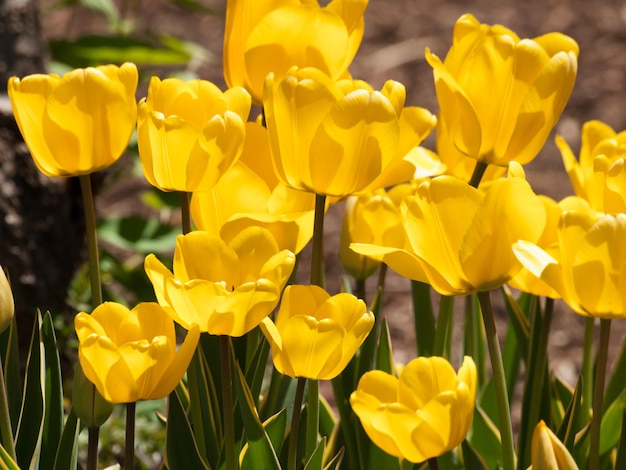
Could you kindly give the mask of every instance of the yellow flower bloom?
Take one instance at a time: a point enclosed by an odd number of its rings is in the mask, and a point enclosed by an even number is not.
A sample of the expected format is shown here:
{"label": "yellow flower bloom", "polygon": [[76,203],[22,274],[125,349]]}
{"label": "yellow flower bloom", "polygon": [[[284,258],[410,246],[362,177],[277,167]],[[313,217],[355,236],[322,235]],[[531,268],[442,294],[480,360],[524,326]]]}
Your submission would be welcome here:
{"label": "yellow flower bloom", "polygon": [[0,265],[0,333],[10,326],[14,316],[14,300],[10,284],[2,267]]}
{"label": "yellow flower bloom", "polygon": [[157,299],[161,305],[169,307],[173,319],[188,329],[198,324],[201,331],[216,335],[242,336],[258,325],[260,321],[270,313],[279,302],[280,294],[292,271],[295,263],[295,255],[287,250],[279,251],[276,241],[268,231],[259,227],[248,227],[228,243],[206,232],[197,231],[177,237],[172,273],[152,253],[145,258],[145,270],[153,285]]}
{"label": "yellow flower bloom", "polygon": [[173,320],[162,307],[155,303],[141,303],[131,310],[120,304],[109,302],[105,302],[96,308],[91,315],[81,311],[75,318],[75,327],[80,344],[78,353],[81,366],[86,377],[92,382],[103,397],[111,403],[123,403],[162,398],[168,395],[177,385],[186,371],[199,339],[199,329],[195,327],[190,329],[178,352],[176,345],[176,334]]}
{"label": "yellow flower bloom", "polygon": [[251,96],[241,87],[232,88],[223,93],[213,83],[203,80],[192,80],[187,82],[173,78],[162,80],[152,76],[148,91],[148,96],[140,101],[138,115],[138,145],[145,176],[152,185],[166,191],[184,191],[209,190],[240,156],[245,136],[245,125],[251,106]]}
{"label": "yellow flower bloom", "polygon": [[267,77],[264,107],[274,167],[280,181],[293,188],[325,195],[341,197],[410,180],[418,173],[423,176],[424,171],[416,169],[413,162],[425,161],[431,175],[441,172],[440,165],[424,152],[411,152],[429,133],[437,122],[433,115],[421,108],[404,108],[405,88],[399,82],[388,81],[380,91],[375,91],[365,82],[348,80],[334,81],[322,72],[314,68],[302,69],[292,68],[281,82],[271,75]]}
{"label": "yellow flower bloom", "polygon": [[312,237],[315,199],[313,194],[295,190],[279,182],[273,170],[266,129],[258,122],[247,122],[246,127],[246,137],[242,155],[232,168],[226,172],[211,191],[194,192],[191,203],[191,211],[194,222],[199,229],[209,232],[226,240],[232,239],[245,228],[251,226],[259,226],[268,229],[274,237],[280,249],[287,249],[298,254],[307,244]]}
{"label": "yellow flower bloom", "polygon": [[565,212],[561,217],[558,230],[558,253],[555,258],[532,242],[521,240],[514,244],[514,251],[519,260],[529,271],[552,287],[574,311],[584,316],[609,319],[626,317],[626,226],[626,215],[622,214],[598,216],[592,209]]}
{"label": "yellow flower bloom", "polygon": [[408,243],[403,247],[383,244],[379,245],[354,244],[350,247],[357,252],[383,261],[402,276],[428,283],[442,295],[462,295],[490,290],[508,282],[521,268],[510,246],[519,239],[539,240],[546,222],[546,211],[544,205],[528,184],[519,165],[512,165],[508,178],[493,181],[484,193],[451,176],[443,176],[421,182],[414,196],[406,197],[402,204],[402,219]]}
{"label": "yellow flower bloom", "polygon": [[280,80],[291,66],[316,67],[336,80],[345,76],[361,42],[364,29],[363,15],[369,0],[333,0],[321,9],[317,0],[280,0],[271,2],[251,0],[227,0],[226,25],[224,41],[224,75],[229,86],[243,86],[251,93],[256,104],[261,104],[265,77],[271,72]]}
{"label": "yellow flower bloom", "polygon": [[573,458],[567,449],[554,433],[548,428],[542,419],[536,426],[532,437],[531,464],[528,470],[578,470],[578,467]]}
{"label": "yellow flower bloom", "polygon": [[532,39],[521,39],[512,31],[500,25],[491,26],[479,23],[472,15],[466,14],[456,22],[452,46],[443,62],[427,50],[426,57],[434,72],[435,86],[440,108],[439,119],[446,133],[440,138],[451,140],[451,145],[466,155],[486,163],[505,166],[512,160],[524,164],[530,162],[538,153],[561,114],[571,93],[577,73],[578,46],[574,40],[560,33],[551,33]]}
{"label": "yellow flower bloom", "polygon": [[359,381],[356,391],[351,394],[350,401],[353,409],[371,440],[384,451],[392,455],[415,463],[439,456],[457,447],[465,438],[471,423],[475,405],[477,378],[476,366],[471,358],[466,356],[457,374],[446,359],[439,357],[419,357],[411,361],[402,371],[399,378],[381,371],[371,371],[364,374]]}
{"label": "yellow flower bloom", "polygon": [[275,324],[269,317],[264,318],[260,325],[272,348],[273,363],[278,371],[291,377],[303,377],[316,380],[329,380],[341,373],[365,339],[374,325],[374,315],[368,312],[364,302],[351,294],[341,293],[331,297],[325,290],[317,286],[290,285],[285,290]]}
{"label": "yellow flower bloom", "polygon": [[36,74],[22,78],[12,77],[8,83],[8,93],[16,121],[34,160],[41,172],[48,176],[63,177],[87,174],[110,166],[123,154],[136,125],[137,107],[135,95],[138,78],[137,67],[133,64],[127,63],[119,67],[112,65],[73,70],[63,76]]}
{"label": "yellow flower bloom", "polygon": [[[592,208],[601,212],[611,213],[624,212],[625,185],[615,178],[621,173],[623,179],[623,161],[626,156],[626,131],[617,133],[609,126],[599,121],[589,121],[583,125],[581,135],[581,147],[578,161],[567,143],[561,136],[556,136],[556,143],[561,152],[565,168],[567,172],[576,195],[588,201]],[[623,160],[620,164],[613,167],[619,160]],[[611,187],[607,189],[607,181]],[[616,200],[616,195],[618,200],[615,208]]]}

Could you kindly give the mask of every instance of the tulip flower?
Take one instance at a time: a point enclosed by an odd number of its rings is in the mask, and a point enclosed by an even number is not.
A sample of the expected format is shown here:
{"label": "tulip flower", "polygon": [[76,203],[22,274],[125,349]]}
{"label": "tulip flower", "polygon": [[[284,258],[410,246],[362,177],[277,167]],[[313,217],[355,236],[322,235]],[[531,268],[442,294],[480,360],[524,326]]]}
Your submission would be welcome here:
{"label": "tulip flower", "polygon": [[14,300],[10,284],[4,271],[0,265],[0,333],[1,333],[10,326],[14,316]]}
{"label": "tulip flower", "polygon": [[298,254],[308,243],[312,237],[315,199],[313,194],[295,190],[279,182],[273,170],[266,129],[258,122],[247,122],[246,127],[246,136],[242,155],[232,168],[226,172],[211,191],[194,192],[191,203],[191,213],[196,226],[201,230],[209,232],[226,240],[230,240],[248,226],[260,226],[270,231],[274,237],[280,249],[287,249]]}
{"label": "tulip flower", "polygon": [[246,0],[228,0],[226,10],[226,25],[224,39],[224,76],[229,86],[243,86],[251,93],[256,104],[261,105],[263,94],[263,82],[270,72],[274,74],[277,80],[281,80],[291,66],[319,68],[334,80],[345,77],[362,39],[364,28],[363,16],[369,0],[333,0],[321,8],[317,0],[281,0],[269,2]]}
{"label": "tulip flower", "polygon": [[292,272],[295,262],[295,255],[287,250],[279,251],[277,244],[269,231],[260,227],[248,227],[228,243],[206,232],[196,231],[177,237],[172,273],[152,253],[145,258],[145,270],[152,283],[159,303],[168,308],[174,320],[188,329],[198,324],[201,331],[215,335],[242,336],[257,326],[278,304],[281,292]]}
{"label": "tulip flower", "polygon": [[622,318],[626,316],[626,266],[623,255],[626,251],[626,214],[600,215],[591,210],[572,210],[561,214],[558,230],[558,256],[552,256],[534,243],[522,239],[514,244],[514,252],[521,263],[533,274],[551,286],[574,311],[583,316],[607,319]]}
{"label": "tulip flower", "polygon": [[128,403],[140,400],[158,399],[167,396],[177,385],[186,371],[199,339],[199,328],[191,328],[178,351],[176,345],[176,335],[174,323],[165,310],[156,303],[141,303],[131,310],[120,304],[111,302],[105,302],[96,308],[91,315],[81,311],[75,318],[75,327],[80,344],[78,353],[80,363],[85,375],[96,387],[99,393],[110,403]]}
{"label": "tulip flower", "polygon": [[223,174],[236,162],[242,152],[245,133],[245,125],[251,106],[250,96],[242,87],[234,87],[223,93],[213,84],[204,80],[192,80],[187,82],[174,78],[162,80],[152,76],[148,91],[148,96],[140,101],[138,113],[138,146],[144,173],[150,184],[165,191],[206,191],[212,188]]}
{"label": "tulip flower", "polygon": [[508,178],[495,181],[483,192],[454,177],[445,175],[421,182],[415,194],[404,199],[401,209],[403,224],[407,242],[404,247],[387,244],[371,245],[355,243],[350,246],[354,251],[383,261],[402,276],[429,284],[442,295],[462,295],[491,290],[509,281],[521,268],[511,249],[512,244],[519,239],[538,240],[544,230],[547,215],[544,204],[534,193],[524,177],[522,167],[512,163]]}
{"label": "tulip flower", "polygon": [[384,451],[394,456],[416,463],[437,457],[457,447],[465,438],[471,423],[475,405],[477,378],[476,366],[471,358],[466,356],[457,374],[446,359],[434,356],[416,358],[406,365],[399,377],[376,370],[365,373],[360,379],[356,390],[350,395],[350,403],[370,439]]}
{"label": "tulip flower", "polygon": [[577,72],[578,45],[573,39],[560,33],[551,33],[532,39],[521,39],[512,31],[500,25],[491,26],[479,23],[472,15],[466,14],[456,21],[452,46],[443,62],[427,49],[426,58],[433,69],[436,92],[440,108],[439,120],[445,133],[441,138],[449,140],[461,153],[484,163],[505,166],[512,160],[525,165],[537,155],[560,116],[572,91]]}
{"label": "tulip flower", "polygon": [[[567,143],[561,136],[556,136],[556,143],[561,152],[565,168],[567,172],[576,195],[588,201],[592,208],[601,212],[611,213],[624,212],[624,203],[626,188],[619,180],[621,172],[623,178],[623,160],[626,156],[626,131],[617,133],[609,126],[599,121],[590,121],[583,124],[581,136],[581,146],[578,161]],[[622,163],[616,163],[621,159]]]}
{"label": "tulip flower", "polygon": [[528,470],[578,470],[578,466],[567,449],[554,433],[548,428],[542,419],[537,425],[533,433],[531,456],[531,465]]}
{"label": "tulip flower", "polygon": [[[404,108],[405,88],[399,82],[387,81],[380,91],[374,91],[364,82],[348,80],[336,82],[320,71],[312,68],[302,69],[292,68],[281,81],[270,74],[266,81],[264,108],[274,167],[279,180],[292,188],[322,195],[342,197],[407,181],[418,177],[441,173],[441,165],[433,160],[432,154],[415,150],[434,127],[436,120],[432,114],[421,108]],[[425,169],[415,167],[425,161]]]}
{"label": "tulip flower", "polygon": [[136,125],[137,107],[135,95],[138,79],[137,67],[133,64],[127,62],[120,67],[110,65],[73,70],[62,76],[37,74],[22,78],[12,77],[8,83],[8,93],[16,121],[35,163],[41,172],[48,176],[61,177],[84,175],[106,168],[118,160],[125,150]]}
{"label": "tulip flower", "polygon": [[274,366],[279,372],[294,378],[298,377],[316,380],[331,380],[343,371],[371,330],[374,324],[374,315],[368,312],[364,302],[351,294],[341,293],[331,297],[325,290],[317,286],[290,285],[285,289],[282,302],[274,323],[269,317],[263,319],[260,326],[271,346]]}

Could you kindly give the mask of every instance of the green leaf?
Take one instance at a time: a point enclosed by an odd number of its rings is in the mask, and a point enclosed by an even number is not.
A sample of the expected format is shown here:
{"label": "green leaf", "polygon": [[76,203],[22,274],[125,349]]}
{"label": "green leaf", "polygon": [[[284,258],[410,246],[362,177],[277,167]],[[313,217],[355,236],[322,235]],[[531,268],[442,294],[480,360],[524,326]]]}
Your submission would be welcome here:
{"label": "green leaf", "polygon": [[111,23],[117,22],[119,18],[119,14],[117,8],[115,4],[112,0],[80,0],[79,3],[89,9],[105,16],[107,20]]}
{"label": "green leaf", "polygon": [[164,456],[165,464],[169,470],[205,469],[209,470],[210,466],[204,462],[199,453],[191,426],[180,399],[176,390],[169,395],[168,417],[166,431],[165,455]]}
{"label": "green leaf", "polygon": [[603,402],[605,411],[610,405],[626,388],[626,341],[622,341],[622,348],[613,368],[605,390],[605,393]]}
{"label": "green leaf", "polygon": [[16,447],[17,462],[21,468],[37,468],[39,464],[44,418],[44,405],[45,359],[41,343],[40,333],[42,325],[41,314],[38,310],[31,339],[29,354],[27,361],[24,389],[24,398],[17,432]]}
{"label": "green leaf", "polygon": [[417,281],[411,281],[411,286],[413,309],[414,323],[416,339],[417,355],[422,356],[432,356],[435,337],[435,319],[431,296],[431,288],[429,284],[424,283]]}
{"label": "green leaf", "polygon": [[[262,424],[268,436],[276,454],[279,455],[283,444],[287,423],[287,410],[283,409],[271,417]],[[243,459],[241,465],[241,470],[253,470],[256,468],[256,464],[252,459],[252,454],[248,452],[248,446],[246,445],[242,451],[243,455]]]}
{"label": "green leaf", "polygon": [[110,217],[103,220],[98,227],[98,235],[100,239],[114,246],[127,250],[144,254],[169,251],[175,246],[176,238],[180,233],[180,229],[172,226],[160,223],[156,218],[145,218],[137,216],[129,216],[127,217]]}
{"label": "green leaf", "polygon": [[359,377],[367,371],[371,370],[374,366],[376,358],[376,351],[377,333],[380,327],[381,314],[380,310],[383,290],[379,288],[372,302],[370,309],[375,318],[375,324],[360,348],[359,355],[356,364],[356,377]]}
{"label": "green leaf", "polygon": [[326,437],[323,437],[318,443],[314,451],[305,466],[305,470],[322,470],[323,466],[323,458],[326,445]]}
{"label": "green leaf", "polygon": [[0,470],[20,470],[20,468],[3,447],[0,444]]}
{"label": "green leaf", "polygon": [[626,410],[623,410],[622,424],[622,429],[620,435],[619,444],[615,461],[614,469],[622,469],[626,468],[626,421],[623,416],[626,416]]}
{"label": "green leaf", "polygon": [[509,288],[506,285],[501,290],[504,297],[506,309],[509,315],[510,323],[517,338],[522,358],[526,359],[528,356],[530,329],[530,325],[528,320],[529,316],[529,310],[524,311],[521,307],[520,304],[530,307],[528,304],[528,295],[522,295],[519,302],[514,299]]}
{"label": "green leaf", "polygon": [[562,421],[557,430],[556,435],[571,452],[574,446],[574,442],[577,430],[576,427],[578,422],[580,409],[581,409],[582,385],[582,379],[579,375],[574,392],[565,412],[564,412]]}
{"label": "green leaf", "polygon": [[76,414],[72,408],[68,414],[60,440],[54,464],[54,470],[74,470],[77,468],[78,452],[78,437],[80,430],[79,421]]}
{"label": "green leaf", "polygon": [[45,410],[42,433],[42,439],[40,469],[52,469],[62,433],[64,416],[62,383],[60,362],[52,319],[50,313],[46,312],[44,316],[41,330],[42,340],[44,350],[45,378],[44,408]]}
{"label": "green leaf", "polygon": [[502,463],[502,447],[500,439],[500,433],[498,429],[484,411],[477,405],[474,412],[472,426],[470,435],[468,436],[468,440],[477,453],[481,455],[484,460],[487,464],[488,468],[495,468]]}
{"label": "green leaf", "polygon": [[602,417],[600,436],[600,455],[604,454],[614,448],[618,443],[622,426],[623,412],[626,407],[626,390],[610,405]]}
{"label": "green leaf", "polygon": [[341,448],[337,454],[330,460],[324,468],[324,470],[338,470],[342,461],[345,449],[346,448]]}
{"label": "green leaf", "polygon": [[477,369],[477,374],[478,390],[480,393],[487,381],[487,375],[486,366],[487,362],[486,355],[486,343],[478,299],[476,295],[472,295],[465,298],[464,317],[463,356],[468,355],[473,358]]}
{"label": "green leaf", "polygon": [[10,326],[0,336],[0,344],[1,358],[4,370],[9,412],[11,420],[11,424],[13,435],[16,435],[22,403],[22,391],[20,371],[20,364],[19,351],[17,339],[18,335],[16,319],[14,316]]}
{"label": "green leaf", "polygon": [[464,440],[461,445],[464,463],[466,468],[474,470],[488,470],[489,468],[483,457],[481,456],[467,440]]}
{"label": "green leaf", "polygon": [[377,357],[377,369],[392,374],[394,369],[390,333],[386,319],[383,319],[379,339]]}
{"label": "green leaf", "polygon": [[251,461],[255,463],[256,468],[263,468],[267,470],[280,470],[280,464],[271,441],[260,420],[244,375],[237,363],[236,368],[237,372],[234,376],[240,408],[243,418],[245,431],[248,447],[247,454],[250,454]]}

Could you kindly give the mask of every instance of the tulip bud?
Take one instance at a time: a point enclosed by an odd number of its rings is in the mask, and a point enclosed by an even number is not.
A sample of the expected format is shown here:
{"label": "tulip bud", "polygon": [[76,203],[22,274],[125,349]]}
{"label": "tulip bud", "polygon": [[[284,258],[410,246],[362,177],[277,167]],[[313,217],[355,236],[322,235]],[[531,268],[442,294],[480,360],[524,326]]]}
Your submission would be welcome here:
{"label": "tulip bud", "polygon": [[533,435],[532,442],[531,467],[528,469],[541,470],[578,470],[578,467],[568,450],[558,438],[546,425],[544,421],[540,421],[535,428]]}
{"label": "tulip bud", "polygon": [[14,315],[14,301],[13,296],[9,282],[4,271],[0,265],[0,333],[4,331],[10,325]]}

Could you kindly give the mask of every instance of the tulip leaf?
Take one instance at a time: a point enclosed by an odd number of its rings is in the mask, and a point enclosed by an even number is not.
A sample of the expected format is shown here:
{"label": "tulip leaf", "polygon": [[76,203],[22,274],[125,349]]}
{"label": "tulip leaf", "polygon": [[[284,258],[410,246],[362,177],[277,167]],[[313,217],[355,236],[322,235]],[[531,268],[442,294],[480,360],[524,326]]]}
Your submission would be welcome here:
{"label": "tulip leaf", "polygon": [[626,388],[626,340],[622,344],[622,348],[613,368],[605,390],[604,401],[604,412]]}
{"label": "tulip leaf", "polygon": [[304,467],[304,470],[322,470],[323,466],[323,459],[324,453],[326,446],[326,437],[323,437],[318,443],[314,451]]}
{"label": "tulip leaf", "polygon": [[[271,417],[262,424],[276,453],[280,453],[284,438],[287,425],[287,409],[283,409]],[[246,445],[243,451],[243,458],[241,464],[241,469],[244,470],[249,469],[253,470],[256,468],[256,464],[252,459],[252,454],[248,452],[248,445]]]}
{"label": "tulip leaf", "polygon": [[626,410],[623,410],[622,423],[622,430],[621,428],[619,443],[616,456],[614,468],[617,469],[621,469],[626,468],[626,419],[624,419],[626,416]]}
{"label": "tulip leaf", "polygon": [[164,461],[166,466],[170,470],[202,469],[209,470],[211,467],[201,458],[190,423],[178,395],[178,389],[169,394],[168,417],[166,428],[166,437]]}
{"label": "tulip leaf", "polygon": [[127,217],[108,217],[101,222],[98,227],[98,237],[102,240],[114,246],[127,250],[144,254],[168,251],[175,245],[176,236],[180,234],[180,229],[160,222],[157,218],[145,218],[137,216],[129,216]]}
{"label": "tulip leaf", "polygon": [[[361,346],[358,358],[356,361],[356,374],[353,378],[355,380],[374,367],[376,359],[376,355],[377,333],[380,328],[381,313],[380,309],[383,292],[382,288],[379,287],[370,307],[370,311],[374,314],[375,322],[373,327]],[[355,382],[353,386],[357,385]]]}
{"label": "tulip leaf", "polygon": [[41,345],[42,341],[40,333],[42,326],[42,319],[41,314],[38,310],[31,338],[30,348],[27,362],[24,389],[24,396],[17,433],[16,450],[17,462],[21,468],[38,468],[44,420],[45,357]]}
{"label": "tulip leaf", "polygon": [[623,426],[622,420],[623,418],[623,411],[626,407],[626,391],[624,391],[608,408],[602,417],[600,436],[600,455],[604,454],[614,448],[618,443],[620,436],[620,432]]}
{"label": "tulip leaf", "polygon": [[72,407],[67,417],[59,443],[59,445],[54,463],[54,470],[74,470],[77,468],[78,452],[78,437],[80,430],[79,420]]}
{"label": "tulip leaf", "polygon": [[261,390],[265,371],[268,359],[270,348],[269,342],[261,335],[258,343],[250,360],[246,373],[246,379],[250,386],[252,395],[255,399],[255,404],[258,408],[258,400]]}
{"label": "tulip leaf", "polygon": [[450,358],[451,350],[451,342],[453,325],[454,307],[455,302],[453,296],[441,296],[440,301],[434,340],[433,355],[448,358]]}
{"label": "tulip leaf", "polygon": [[489,468],[486,463],[484,459],[468,441],[464,440],[461,445],[464,463],[466,468],[476,470],[488,470]]}
{"label": "tulip leaf", "polygon": [[320,435],[325,436],[331,436],[335,432],[336,420],[332,408],[323,396],[320,396],[319,403],[320,404],[319,411],[319,429]]}
{"label": "tulip leaf", "polygon": [[526,359],[528,356],[530,329],[528,318],[529,318],[528,310],[524,311],[520,304],[527,305],[528,299],[523,293],[518,302],[514,299],[510,290],[507,286],[503,286],[502,291],[505,302],[506,309],[510,320],[510,324],[517,338],[522,358]]}
{"label": "tulip leaf", "polygon": [[579,375],[572,397],[563,416],[561,423],[557,430],[556,435],[563,443],[568,450],[572,451],[574,446],[574,441],[577,430],[576,427],[578,422],[580,409],[581,409],[582,383],[582,379]]}
{"label": "tulip leaf", "polygon": [[14,316],[10,325],[0,336],[0,350],[2,354],[1,358],[5,376],[5,380],[9,412],[11,420],[12,433],[15,435],[18,427],[22,398],[19,351],[17,339],[17,328],[16,317]]}
{"label": "tulip leaf", "polygon": [[391,341],[387,320],[383,318],[380,334],[378,346],[377,369],[393,375],[393,361]]}
{"label": "tulip leaf", "polygon": [[345,448],[341,448],[337,454],[328,462],[324,468],[324,470],[338,470],[343,458]]}
{"label": "tulip leaf", "polygon": [[233,382],[236,384],[237,394],[239,401],[240,408],[244,423],[244,426],[248,447],[246,454],[249,454],[251,461],[255,463],[255,468],[263,468],[267,470],[280,470],[280,464],[269,436],[259,418],[254,402],[253,398],[246,382],[245,377],[238,364],[237,364]]}
{"label": "tulip leaf", "polygon": [[20,468],[1,444],[0,447],[0,470],[20,470]]}
{"label": "tulip leaf", "polygon": [[429,284],[424,283],[417,281],[411,281],[411,287],[413,307],[414,325],[415,329],[417,353],[418,356],[429,356],[433,354],[434,341],[435,337],[435,319],[431,296],[431,288]]}
{"label": "tulip leaf", "polygon": [[550,381],[551,391],[552,395],[555,397],[552,402],[551,412],[553,416],[553,422],[560,423],[564,419],[565,407],[564,403],[570,403],[573,398],[574,390],[570,388],[571,387],[554,376]]}
{"label": "tulip leaf", "polygon": [[482,390],[487,380],[486,363],[486,343],[478,299],[476,295],[466,296],[464,311],[464,333],[463,356],[468,355],[473,358],[477,371],[478,390]]}
{"label": "tulip leaf", "polygon": [[488,468],[496,468],[502,463],[502,448],[499,430],[482,408],[477,404],[474,412],[472,424],[471,433],[468,438],[469,442],[476,451],[484,460],[487,464]]}

